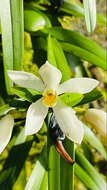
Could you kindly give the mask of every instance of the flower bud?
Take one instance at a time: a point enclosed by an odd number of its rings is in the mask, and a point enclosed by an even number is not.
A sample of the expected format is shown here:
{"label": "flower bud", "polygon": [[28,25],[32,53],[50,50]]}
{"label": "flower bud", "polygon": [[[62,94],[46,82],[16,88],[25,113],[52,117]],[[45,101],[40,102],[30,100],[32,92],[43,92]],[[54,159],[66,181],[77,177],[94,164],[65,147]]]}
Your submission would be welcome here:
{"label": "flower bud", "polygon": [[107,117],[106,112],[103,111],[98,109],[88,109],[85,114],[85,117],[86,121],[87,121],[94,127],[96,131],[100,133],[102,136],[106,136],[106,115]]}

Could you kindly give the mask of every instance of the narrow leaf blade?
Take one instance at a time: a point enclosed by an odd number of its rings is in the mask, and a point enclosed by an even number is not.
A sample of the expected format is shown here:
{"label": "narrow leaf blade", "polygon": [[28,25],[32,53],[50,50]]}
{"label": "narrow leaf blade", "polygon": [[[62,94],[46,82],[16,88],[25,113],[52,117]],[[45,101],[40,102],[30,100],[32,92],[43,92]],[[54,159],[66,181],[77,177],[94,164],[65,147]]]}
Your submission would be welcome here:
{"label": "narrow leaf blade", "polygon": [[94,101],[102,97],[102,94],[99,90],[95,89],[90,92],[85,94],[84,95],[84,96],[80,103],[77,105],[81,105],[86,104],[90,102]]}
{"label": "narrow leaf blade", "polygon": [[75,166],[75,171],[74,169],[75,173],[75,174],[87,188],[93,190],[99,190],[99,189],[92,179],[87,173],[87,171],[86,173],[84,169],[83,171],[83,169],[80,165],[76,163]]}
{"label": "narrow leaf blade", "polygon": [[99,174],[96,170],[85,157],[85,156],[76,149],[76,161],[87,173],[89,175],[99,188],[100,189],[106,189],[106,184],[104,180]]}
{"label": "narrow leaf blade", "polygon": [[84,128],[85,130],[84,137],[95,149],[96,147],[96,151],[97,149],[102,155],[105,159],[107,158],[107,154],[105,149],[100,141],[95,135],[90,128],[88,128],[85,124]]}
{"label": "narrow leaf blade", "polygon": [[11,12],[12,27],[12,31],[13,47],[13,61],[14,65],[13,66],[14,70],[21,70],[22,68],[23,57],[24,51],[24,25],[23,8],[23,0],[13,0],[15,1],[10,0]]}
{"label": "narrow leaf blade", "polygon": [[101,69],[107,70],[106,63],[106,61],[100,58],[98,57],[100,56],[93,55],[95,54],[89,52],[85,49],[83,49],[77,46],[67,43],[61,43],[62,49],[66,51],[67,52],[72,53],[76,56],[93,64],[97,66],[103,68]]}
{"label": "narrow leaf blade", "polygon": [[83,0],[84,5],[85,19],[88,32],[93,32],[95,28],[96,24],[96,0]]}
{"label": "narrow leaf blade", "polygon": [[[1,26],[2,36],[3,52],[3,57],[4,71],[5,79],[6,89],[9,94],[10,94],[10,88],[11,82],[7,74],[7,70],[13,70],[13,47],[12,30],[11,13],[10,1],[6,0],[2,1],[0,1],[0,5],[1,19]],[[7,45],[8,43],[8,47]]]}

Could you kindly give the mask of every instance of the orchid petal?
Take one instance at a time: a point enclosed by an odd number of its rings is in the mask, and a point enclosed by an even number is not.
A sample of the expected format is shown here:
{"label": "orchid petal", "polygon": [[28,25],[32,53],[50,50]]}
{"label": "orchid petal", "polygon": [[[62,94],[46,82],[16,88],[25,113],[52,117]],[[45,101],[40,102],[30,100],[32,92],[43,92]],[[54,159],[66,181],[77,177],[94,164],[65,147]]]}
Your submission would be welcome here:
{"label": "orchid petal", "polygon": [[62,77],[62,75],[60,71],[61,70],[59,70],[54,66],[48,63],[48,60],[44,65],[43,64],[39,70],[39,73],[41,76],[47,88],[50,89],[56,90],[59,84]]}
{"label": "orchid petal", "polygon": [[97,80],[90,78],[73,78],[71,79],[67,81],[66,81],[60,85],[57,91],[57,94],[68,93],[66,92],[75,93],[79,93],[84,94],[89,92],[93,90],[99,83]]}
{"label": "orchid petal", "polygon": [[8,70],[8,74],[12,81],[17,84],[21,86],[21,87],[35,89],[38,91],[43,91],[44,89],[44,85],[42,81],[43,80],[41,80],[33,74],[31,73],[26,72],[22,71],[14,71]]}
{"label": "orchid petal", "polygon": [[57,105],[53,108],[55,115],[55,117],[60,127],[66,136],[71,140],[77,143],[81,143],[81,142],[83,138],[84,131],[82,122],[79,120],[78,119],[76,115],[75,114],[74,110],[71,109],[71,107],[69,107],[61,102],[62,101],[58,101]]}
{"label": "orchid petal", "polygon": [[27,114],[26,120],[25,131],[25,135],[31,135],[39,131],[43,124],[45,118],[48,112],[48,108],[45,106],[44,106],[43,102],[43,98],[40,99],[34,103],[32,103],[28,109]]}
{"label": "orchid petal", "polygon": [[12,116],[9,114],[5,116],[0,120],[0,155],[5,148],[9,142],[9,141],[11,137],[14,124],[14,120]]}

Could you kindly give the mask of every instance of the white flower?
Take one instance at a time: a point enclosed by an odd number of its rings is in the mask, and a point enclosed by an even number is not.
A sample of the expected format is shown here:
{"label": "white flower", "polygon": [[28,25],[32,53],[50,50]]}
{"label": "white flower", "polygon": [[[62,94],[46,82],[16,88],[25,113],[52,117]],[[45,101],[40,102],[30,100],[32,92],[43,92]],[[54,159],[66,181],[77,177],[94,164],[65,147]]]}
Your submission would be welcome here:
{"label": "white flower", "polygon": [[14,124],[14,120],[12,116],[9,114],[0,119],[0,155],[5,148],[9,141],[11,137],[12,132]]}
{"label": "white flower", "polygon": [[61,71],[47,62],[39,68],[39,73],[42,79],[43,80],[41,80],[34,75],[33,74],[22,71],[8,71],[8,74],[12,81],[14,81],[14,82],[22,87],[35,89],[42,92],[43,97],[34,103],[32,103],[28,109],[27,113],[25,129],[25,134],[27,135],[31,135],[39,131],[43,124],[45,118],[48,112],[50,106],[53,110],[57,121],[65,135],[73,141],[79,143],[81,143],[83,136],[84,131],[82,122],[79,121],[75,114],[74,110],[63,103],[58,96],[62,94],[63,93],[70,92],[70,93],[74,92],[83,94],[86,93],[90,92],[92,90],[98,85],[98,81],[95,80],[90,78],[79,78],[71,79],[61,84],[60,83],[62,76]]}
{"label": "white flower", "polygon": [[88,109],[85,114],[85,118],[87,122],[88,121],[96,130],[96,131],[100,133],[101,135],[106,136],[106,126],[107,116],[106,112],[102,111],[104,110],[94,109],[95,108],[91,109]]}

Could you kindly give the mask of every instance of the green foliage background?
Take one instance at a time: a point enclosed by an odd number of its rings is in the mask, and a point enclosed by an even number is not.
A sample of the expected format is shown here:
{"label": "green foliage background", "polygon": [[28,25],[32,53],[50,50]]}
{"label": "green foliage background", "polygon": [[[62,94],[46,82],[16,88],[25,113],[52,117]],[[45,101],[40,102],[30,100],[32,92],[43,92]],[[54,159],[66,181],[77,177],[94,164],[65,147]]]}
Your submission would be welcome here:
{"label": "green foliage background", "polygon": [[[23,43],[23,37],[21,36],[22,32],[17,33],[17,27],[13,29],[13,38],[10,37],[8,42],[2,41],[7,38],[7,34],[0,35],[0,102],[0,109],[1,117],[3,111],[10,109],[10,107],[16,107],[16,110],[11,110],[10,112],[14,117],[16,122],[11,140],[7,147],[4,151],[0,157],[0,169],[1,173],[0,180],[0,190],[24,190],[26,184],[34,166],[39,157],[42,150],[47,141],[47,128],[45,124],[44,124],[42,129],[38,133],[33,136],[28,137],[26,143],[25,155],[22,155],[23,159],[19,156],[19,160],[17,161],[15,171],[17,170],[17,165],[23,168],[15,173],[11,170],[8,165],[6,169],[6,162],[12,162],[12,160],[7,160],[12,158],[15,163],[15,157],[9,154],[16,154],[12,148],[16,140],[23,128],[25,121],[26,113],[26,109],[30,102],[34,101],[34,95],[37,99],[38,92],[31,91],[32,96],[26,97],[26,101],[22,104],[18,97],[25,97],[26,91],[23,92],[17,87],[10,90],[9,85],[10,85],[8,80],[5,76],[6,88],[4,88],[4,76],[6,72],[3,74],[3,63],[8,62],[8,69],[21,70],[22,66],[25,71],[33,73],[38,76],[38,68],[45,62],[46,58],[46,51],[47,45],[46,39],[43,35],[47,35],[48,31],[47,25],[49,26],[51,25],[50,21],[46,17],[46,24],[41,31],[38,25],[37,30],[34,34],[32,30],[29,26],[30,24],[29,15],[27,15],[25,21],[24,44]],[[84,121],[82,115],[87,108],[92,107],[106,110],[105,100],[106,98],[106,86],[107,82],[106,75],[106,65],[103,65],[103,60],[100,56],[94,55],[88,62],[88,57],[85,61],[83,56],[80,60],[81,54],[79,57],[78,52],[81,49],[75,49],[75,52],[71,53],[76,45],[74,42],[73,46],[67,46],[67,37],[65,40],[61,39],[60,34],[58,37],[56,32],[52,31],[52,43],[59,45],[59,49],[61,48],[60,54],[58,54],[54,59],[53,55],[48,55],[48,59],[57,60],[53,63],[55,64],[60,62],[61,56],[66,58],[65,62],[63,62],[61,66],[57,65],[60,70],[63,65],[69,70],[66,64],[66,60],[68,61],[70,67],[69,76],[74,77],[80,77],[85,76],[92,77],[98,79],[100,83],[98,95],[94,96],[93,99],[94,101],[90,103],[90,100],[84,99],[82,101],[89,101],[89,104],[83,105],[80,101],[80,107],[75,108],[80,118]],[[64,14],[60,15],[60,11],[57,17],[52,15],[49,13],[47,14],[50,18],[53,25],[62,26],[63,28],[76,31],[83,35],[88,37],[99,44],[104,48],[106,47],[105,39],[106,37],[106,27],[103,21],[101,23],[99,18],[96,28],[94,32],[90,34],[87,32],[85,22],[83,17],[79,16],[72,16],[69,14]],[[105,180],[106,170],[104,155],[101,155],[85,138],[81,146],[78,146],[78,150],[84,154],[87,159],[101,175]],[[81,176],[80,178],[76,172],[75,175],[75,190],[83,190],[88,189],[87,185],[87,181],[82,180],[82,176],[85,175],[81,169],[79,164],[79,163],[75,166],[75,170],[80,172]],[[45,18],[44,13],[42,12],[43,7],[40,4],[47,4],[48,0],[36,0],[32,2],[32,5],[28,4],[32,1],[28,0],[24,0],[26,10],[27,10],[34,5],[34,9],[37,9],[38,15],[42,11],[41,17],[40,19]],[[102,4],[106,2],[104,2],[101,0],[97,2],[98,11],[105,16],[105,9],[102,9]],[[89,126],[95,134],[100,140],[106,149],[106,144],[105,139],[94,131],[91,126]],[[13,19],[15,16],[19,19],[18,23],[23,26],[21,19],[21,10],[19,10],[18,17],[13,10]],[[14,48],[10,51],[10,55],[7,50],[12,42],[12,38],[14,42],[13,47]],[[3,48],[5,48],[6,56],[3,62]],[[77,0],[73,0],[72,2],[80,6],[80,2]],[[5,186],[5,177],[8,182],[9,186]],[[77,151],[77,160],[81,157]],[[23,151],[23,147],[18,147],[20,151]],[[14,5],[11,0],[12,9],[14,9]],[[16,44],[18,49],[16,54],[15,49]],[[94,65],[90,64],[91,60],[93,60]],[[20,6],[21,1],[15,5]],[[24,55],[24,59],[22,60],[22,56],[20,52]],[[68,100],[68,104],[73,106],[71,101],[70,103]],[[4,63],[4,70],[6,71],[6,66]],[[66,77],[63,77],[63,81],[67,79]],[[64,55],[63,54],[62,49],[65,50]],[[13,174],[10,177],[8,176],[13,172]],[[3,186],[1,185],[3,180],[4,180]],[[5,23],[6,18],[2,21]],[[22,51],[18,51],[22,47]],[[101,55],[103,58],[103,50]],[[1,45],[6,44],[6,47]],[[23,31],[22,27],[19,29]],[[24,46],[24,53],[23,50],[23,44]],[[78,101],[74,104],[77,105]],[[62,75],[63,73],[63,67],[62,69]],[[99,91],[102,94],[100,96]],[[101,98],[97,100],[96,99],[100,97]],[[19,58],[17,61],[17,56]],[[19,63],[22,62],[22,65]],[[55,40],[59,40],[59,42]],[[98,55],[97,49],[96,51]],[[92,98],[92,94],[90,97]],[[35,15],[31,16],[34,17]]]}

